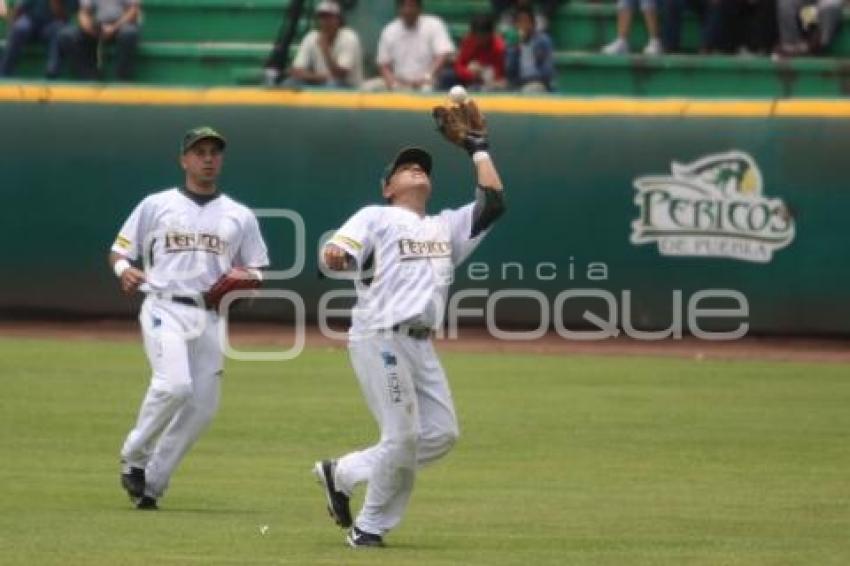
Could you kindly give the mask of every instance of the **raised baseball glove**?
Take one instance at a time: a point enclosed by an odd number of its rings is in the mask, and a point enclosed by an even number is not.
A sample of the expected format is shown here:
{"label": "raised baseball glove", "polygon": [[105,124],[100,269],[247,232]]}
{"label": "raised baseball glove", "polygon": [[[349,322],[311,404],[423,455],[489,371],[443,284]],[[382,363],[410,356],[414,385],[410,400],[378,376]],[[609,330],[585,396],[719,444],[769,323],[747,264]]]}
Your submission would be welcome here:
{"label": "raised baseball glove", "polygon": [[432,113],[436,123],[438,131],[449,141],[465,149],[471,155],[477,151],[486,151],[489,147],[487,136],[486,122],[476,103],[472,99],[465,102],[448,106],[437,106],[433,108]]}
{"label": "raised baseball glove", "polygon": [[244,268],[240,267],[232,268],[232,269],[220,277],[204,295],[204,302],[210,308],[217,309],[222,299],[231,291],[256,289],[260,287],[261,281],[254,276],[251,272]]}

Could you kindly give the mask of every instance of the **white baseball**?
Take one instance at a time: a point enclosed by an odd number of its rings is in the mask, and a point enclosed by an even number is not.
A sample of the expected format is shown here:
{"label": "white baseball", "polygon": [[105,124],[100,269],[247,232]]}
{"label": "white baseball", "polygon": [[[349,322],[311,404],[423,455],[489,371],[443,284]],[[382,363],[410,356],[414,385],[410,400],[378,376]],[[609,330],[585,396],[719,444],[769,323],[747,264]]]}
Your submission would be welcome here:
{"label": "white baseball", "polygon": [[449,94],[450,99],[455,103],[460,104],[465,103],[469,98],[468,94],[466,90],[463,86],[459,85],[455,85],[450,89]]}
{"label": "white baseball", "polygon": [[267,525],[262,525],[259,530],[261,535],[265,535],[268,531],[269,530],[269,526]]}

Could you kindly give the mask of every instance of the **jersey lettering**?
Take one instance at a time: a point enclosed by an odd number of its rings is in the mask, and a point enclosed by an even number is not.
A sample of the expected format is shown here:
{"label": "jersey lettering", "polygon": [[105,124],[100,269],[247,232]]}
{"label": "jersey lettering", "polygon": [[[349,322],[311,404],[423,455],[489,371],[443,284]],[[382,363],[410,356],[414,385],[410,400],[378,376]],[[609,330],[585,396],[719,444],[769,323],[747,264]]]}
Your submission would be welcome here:
{"label": "jersey lettering", "polygon": [[404,238],[399,240],[400,261],[417,259],[451,257],[452,246],[450,241],[420,241]]}
{"label": "jersey lettering", "polygon": [[218,255],[223,255],[227,248],[228,243],[219,236],[214,234],[199,233],[201,234],[173,232],[168,232],[165,236],[165,253],[192,252],[198,252],[196,251],[211,253]]}

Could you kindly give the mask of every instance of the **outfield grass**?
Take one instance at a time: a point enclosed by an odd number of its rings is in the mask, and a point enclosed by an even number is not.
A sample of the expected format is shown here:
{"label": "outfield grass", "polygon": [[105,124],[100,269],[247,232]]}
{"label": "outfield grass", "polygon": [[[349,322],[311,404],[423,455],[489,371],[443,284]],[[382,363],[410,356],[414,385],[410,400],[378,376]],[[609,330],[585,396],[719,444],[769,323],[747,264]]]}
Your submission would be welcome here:
{"label": "outfield grass", "polygon": [[147,384],[145,364],[139,344],[2,339],[0,353],[0,563],[36,566],[51,564],[424,564],[750,565],[761,564],[842,565],[850,563],[850,376],[847,366],[652,359],[445,354],[444,361],[451,378],[462,427],[462,441],[446,460],[422,472],[404,523],[388,537],[391,549],[352,552],[324,513],[322,497],[309,472],[313,461],[371,441],[375,433],[342,350],[312,350],[290,363],[229,363],[220,415],[176,475],[160,512],[132,511],[118,485],[117,452]]}

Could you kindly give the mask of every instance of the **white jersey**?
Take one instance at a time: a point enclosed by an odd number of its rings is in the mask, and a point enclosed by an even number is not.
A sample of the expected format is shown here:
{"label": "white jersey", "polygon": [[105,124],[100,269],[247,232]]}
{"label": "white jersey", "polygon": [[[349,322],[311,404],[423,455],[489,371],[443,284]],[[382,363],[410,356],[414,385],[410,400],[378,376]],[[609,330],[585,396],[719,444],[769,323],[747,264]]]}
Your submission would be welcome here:
{"label": "white jersey", "polygon": [[358,211],[338,230],[330,242],[339,246],[355,258],[361,277],[356,281],[357,303],[352,313],[351,337],[403,324],[437,329],[442,323],[449,287],[453,279],[454,267],[463,262],[478,245],[486,232],[471,238],[474,202],[461,208],[445,210],[434,216],[420,216],[411,210],[398,206],[368,206]]}
{"label": "white jersey", "polygon": [[133,211],[122,227],[111,250],[135,261],[143,259],[146,282],[141,289],[147,292],[162,292],[191,295],[206,291],[219,277],[235,266],[250,268],[262,268],[269,264],[267,249],[260,232],[258,222],[251,210],[223,194],[205,202],[195,198],[183,189],[173,188],[147,196]]}

